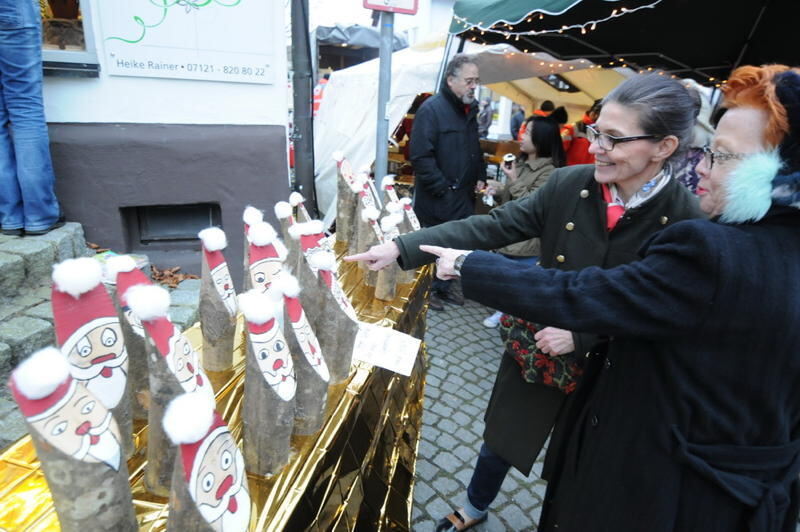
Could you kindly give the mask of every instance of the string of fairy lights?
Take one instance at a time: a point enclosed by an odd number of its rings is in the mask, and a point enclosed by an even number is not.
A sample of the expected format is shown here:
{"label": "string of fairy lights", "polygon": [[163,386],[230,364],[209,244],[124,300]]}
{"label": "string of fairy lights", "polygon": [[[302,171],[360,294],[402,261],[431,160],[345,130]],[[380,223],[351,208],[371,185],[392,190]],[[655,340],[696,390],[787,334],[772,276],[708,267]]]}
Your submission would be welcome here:
{"label": "string of fairy lights", "polygon": [[[620,17],[628,15],[644,9],[653,9],[664,0],[657,0],[651,3],[633,8],[622,7],[615,9],[606,17],[568,25],[562,25],[558,28],[532,29],[524,31],[513,31],[514,25],[508,22],[496,22],[486,25],[481,21],[474,23],[465,18],[454,14],[454,21],[463,26],[462,30],[452,33],[463,33],[470,30],[473,34],[470,40],[474,42],[478,40],[478,35],[492,34],[502,36],[508,41],[520,41],[521,37],[526,37],[550,34],[562,34],[566,31],[578,30],[584,35],[596,29],[598,25]],[[631,64],[621,57],[617,57],[607,63],[590,65],[589,69],[615,68],[613,67],[632,68],[640,74],[653,73],[660,75],[667,75],[676,80],[678,76],[653,67],[641,68]],[[524,21],[531,25],[536,19],[544,21],[544,13],[535,13],[521,19],[515,23],[519,24]],[[707,82],[719,88],[728,82],[708,75]],[[549,68],[554,69],[562,67],[564,63],[554,62],[548,62]],[[525,48],[523,52],[528,55],[529,50]],[[541,66],[546,66],[546,62],[541,62]],[[586,60],[580,60],[581,64]],[[571,65],[570,70],[575,69]],[[536,56],[535,52],[530,55]]]}

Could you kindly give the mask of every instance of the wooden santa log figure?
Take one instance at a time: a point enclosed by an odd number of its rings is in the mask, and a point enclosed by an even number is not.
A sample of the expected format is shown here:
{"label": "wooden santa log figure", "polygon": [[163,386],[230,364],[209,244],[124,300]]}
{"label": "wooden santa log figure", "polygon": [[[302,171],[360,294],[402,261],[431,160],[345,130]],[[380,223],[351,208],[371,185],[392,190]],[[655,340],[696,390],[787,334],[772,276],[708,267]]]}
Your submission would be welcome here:
{"label": "wooden santa log figure", "polygon": [[58,349],[48,348],[37,352],[21,363],[11,375],[8,386],[25,419],[50,491],[61,529],[66,532],[109,531],[138,531],[128,479],[128,472],[121,445],[121,434],[113,415],[82,381],[72,378],[70,365],[65,357]]}
{"label": "wooden santa log figure", "polygon": [[312,329],[299,299],[300,285],[295,277],[285,274],[274,282],[270,290],[282,294],[284,302],[284,336],[288,342],[290,351],[293,357],[297,379],[296,409],[293,434],[302,435],[315,434],[323,424],[330,376],[326,361],[320,345]]}
{"label": "wooden santa log figure", "polygon": [[413,230],[418,230],[422,227],[413,209],[413,203],[412,199],[408,197],[404,197],[399,200],[401,205],[403,206],[404,212]]}
{"label": "wooden santa log figure", "polygon": [[222,252],[227,245],[226,234],[218,227],[210,227],[199,232],[198,236],[202,243],[202,262],[199,312],[203,341],[203,364],[207,371],[226,371],[232,368],[234,335],[235,335],[237,307],[235,291],[226,260]]}
{"label": "wooden santa log figure", "polygon": [[[400,269],[398,264],[395,262],[378,272],[376,281],[375,298],[384,301],[390,301],[394,299],[396,295],[396,287],[399,281]],[[380,222],[385,241],[390,241],[399,236],[398,226],[403,222],[404,218],[401,212],[396,212],[382,218]]]}
{"label": "wooden santa log figure", "polygon": [[128,289],[132,286],[138,284],[152,284],[149,278],[137,267],[134,259],[127,255],[120,255],[109,258],[106,263],[106,269],[109,276],[115,280],[116,290],[117,312],[128,356],[128,377],[131,395],[132,418],[138,420],[147,420],[147,407],[149,403],[149,382],[144,330],[139,320],[131,312],[125,296]]}
{"label": "wooden santa log figure", "polygon": [[355,217],[357,212],[358,198],[355,194],[358,191],[351,188],[355,181],[351,165],[345,158],[341,151],[337,151],[332,155],[337,165],[337,200],[336,231],[335,235],[338,242],[348,242],[352,237]]}
{"label": "wooden santa log figure", "polygon": [[386,199],[384,203],[391,202],[397,202],[401,204],[403,208],[403,212],[409,223],[411,230],[418,231],[421,227],[420,223],[412,207],[412,202],[411,198],[399,198],[399,197],[395,189],[395,183],[394,176],[387,175],[381,183]]}
{"label": "wooden santa log figure", "polygon": [[[348,313],[337,299],[337,293],[343,298],[347,299],[336,277],[336,263],[334,253],[326,251],[308,254],[307,260],[310,272],[316,272],[316,278],[310,275],[299,278],[305,288],[301,294],[304,309],[308,309],[309,320],[325,355],[331,377],[331,383],[335,384],[346,380],[350,374],[354,342],[358,331],[358,322],[352,305],[348,307],[353,313]],[[308,303],[302,297],[306,295],[310,295]],[[331,286],[340,288],[332,291]]]}
{"label": "wooden santa log figure", "polygon": [[178,532],[245,532],[250,529],[251,503],[243,456],[223,419],[215,410],[214,402],[208,396],[188,393],[176,397],[168,406],[163,419],[164,430],[180,451],[174,465],[167,530]]}
{"label": "wooden santa log figure", "polygon": [[301,193],[295,191],[290,194],[289,198],[289,202],[291,206],[295,209],[297,222],[303,223],[313,220],[304,204],[305,199]]}
{"label": "wooden santa log figure", "polygon": [[289,272],[293,275],[296,275],[297,270],[302,253],[298,241],[292,238],[290,229],[295,223],[291,205],[288,202],[282,201],[276,203],[274,207],[275,214],[280,224],[283,241],[288,249],[288,255],[284,263]]}
{"label": "wooden santa log figure", "polygon": [[256,288],[240,296],[240,306],[245,317],[248,336],[248,351],[246,359],[244,401],[242,409],[245,465],[249,473],[265,476],[277,473],[289,461],[290,445],[295,413],[295,396],[297,383],[292,356],[276,315],[283,310],[271,298]]}
{"label": "wooden santa log figure", "polygon": [[244,244],[244,258],[243,265],[245,274],[244,277],[244,285],[243,292],[248,290],[253,287],[250,283],[250,278],[247,274],[250,262],[249,257],[249,230],[252,225],[263,221],[263,212],[252,206],[247,206],[243,212],[244,233],[245,237]]}
{"label": "wooden santa log figure", "polygon": [[147,467],[145,473],[145,487],[152,493],[163,496],[168,496],[176,449],[163,432],[162,419],[167,403],[183,392],[199,392],[213,398],[213,391],[210,381],[201,368],[199,357],[188,340],[167,317],[170,301],[169,293],[161,287],[150,285],[134,285],[126,293],[126,298],[132,312],[141,322],[146,334],[146,338],[150,391],[150,401],[148,417]]}
{"label": "wooden santa log figure", "polygon": [[288,250],[278,237],[274,228],[269,223],[261,221],[252,225],[248,233],[250,261],[248,267],[247,275],[251,287],[263,293],[269,288],[271,284],[283,271],[283,265],[288,256]]}
{"label": "wooden santa log figure", "polygon": [[70,365],[72,376],[83,383],[113,414],[118,423],[125,458],[130,457],[133,451],[130,383],[128,379],[128,354],[116,308],[102,283],[102,266],[96,259],[85,257],[76,259],[69,259],[54,266],[53,271],[52,306],[56,338]]}
{"label": "wooden santa log figure", "polygon": [[[358,245],[359,252],[368,250],[371,246],[383,243],[383,234],[380,228],[379,220],[380,212],[377,208],[369,206],[363,208],[361,212],[361,225],[358,231],[358,236],[359,240]],[[365,262],[359,262],[359,266],[364,272],[364,281],[367,286],[375,287],[377,278],[377,272],[368,270]]]}

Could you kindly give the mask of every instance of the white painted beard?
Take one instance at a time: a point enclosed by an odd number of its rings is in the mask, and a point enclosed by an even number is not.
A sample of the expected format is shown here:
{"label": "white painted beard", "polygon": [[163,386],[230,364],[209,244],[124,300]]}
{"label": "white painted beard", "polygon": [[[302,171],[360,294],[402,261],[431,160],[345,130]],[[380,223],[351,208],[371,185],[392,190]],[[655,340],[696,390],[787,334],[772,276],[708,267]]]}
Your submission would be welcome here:
{"label": "white painted beard", "polygon": [[[101,425],[93,428],[86,434],[82,437],[81,448],[72,456],[81,461],[86,461],[86,457],[90,456],[99,461],[107,464],[116,471],[119,470],[121,458],[121,450],[120,445],[113,433],[109,430],[112,418],[110,411]],[[91,442],[91,436],[99,437],[98,442],[92,446]]]}
{"label": "white painted beard", "polygon": [[119,403],[124,395],[126,387],[127,375],[126,370],[127,364],[123,367],[119,366],[112,369],[110,377],[105,377],[99,374],[84,382],[91,393],[108,409],[115,408]]}

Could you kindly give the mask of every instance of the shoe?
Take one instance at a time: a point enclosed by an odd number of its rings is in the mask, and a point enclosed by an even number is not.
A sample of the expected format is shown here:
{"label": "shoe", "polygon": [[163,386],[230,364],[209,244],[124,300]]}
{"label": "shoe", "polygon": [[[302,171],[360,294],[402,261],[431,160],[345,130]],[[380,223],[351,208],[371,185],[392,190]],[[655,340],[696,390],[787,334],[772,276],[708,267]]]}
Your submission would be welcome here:
{"label": "shoe", "polygon": [[488,513],[485,514],[480,518],[476,520],[470,520],[464,516],[457,509],[447,516],[439,520],[436,525],[434,532],[465,531],[470,529],[485,522],[488,517]]}
{"label": "shoe", "polygon": [[500,319],[502,315],[502,313],[498,311],[483,320],[482,323],[485,327],[490,328],[496,328],[499,324]]}
{"label": "shoe", "polygon": [[40,230],[33,230],[35,231],[26,230],[25,233],[26,236],[39,236],[44,235],[55,229],[59,228],[65,225],[66,221],[63,214],[50,226],[44,229]]}
{"label": "shoe", "polygon": [[7,236],[18,236],[20,237],[24,235],[24,229],[20,228],[15,228],[17,229],[4,229],[0,230],[0,233]]}
{"label": "shoe", "polygon": [[428,303],[428,308],[433,310],[440,311],[444,311],[444,305],[442,301],[438,295],[432,292],[430,295]]}
{"label": "shoe", "polygon": [[464,298],[462,294],[449,290],[451,291],[441,293],[440,296],[441,300],[458,306],[464,306]]}

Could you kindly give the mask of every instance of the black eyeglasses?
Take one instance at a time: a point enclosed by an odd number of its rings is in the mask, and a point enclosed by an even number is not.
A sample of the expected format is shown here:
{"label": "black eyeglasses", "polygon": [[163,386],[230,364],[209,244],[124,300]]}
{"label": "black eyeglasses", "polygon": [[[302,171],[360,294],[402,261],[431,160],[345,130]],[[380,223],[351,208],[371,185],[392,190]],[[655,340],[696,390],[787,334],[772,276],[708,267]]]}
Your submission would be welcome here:
{"label": "black eyeglasses", "polygon": [[709,145],[705,145],[702,149],[704,155],[704,159],[710,171],[713,167],[716,160],[722,163],[732,160],[738,160],[744,158],[747,154],[716,152],[712,151]]}
{"label": "black eyeglasses", "polygon": [[599,132],[594,126],[588,125],[587,128],[587,139],[592,143],[597,143],[599,147],[605,151],[612,151],[616,144],[635,141],[638,140],[659,140],[664,137],[661,135],[644,135],[620,137],[614,136]]}

